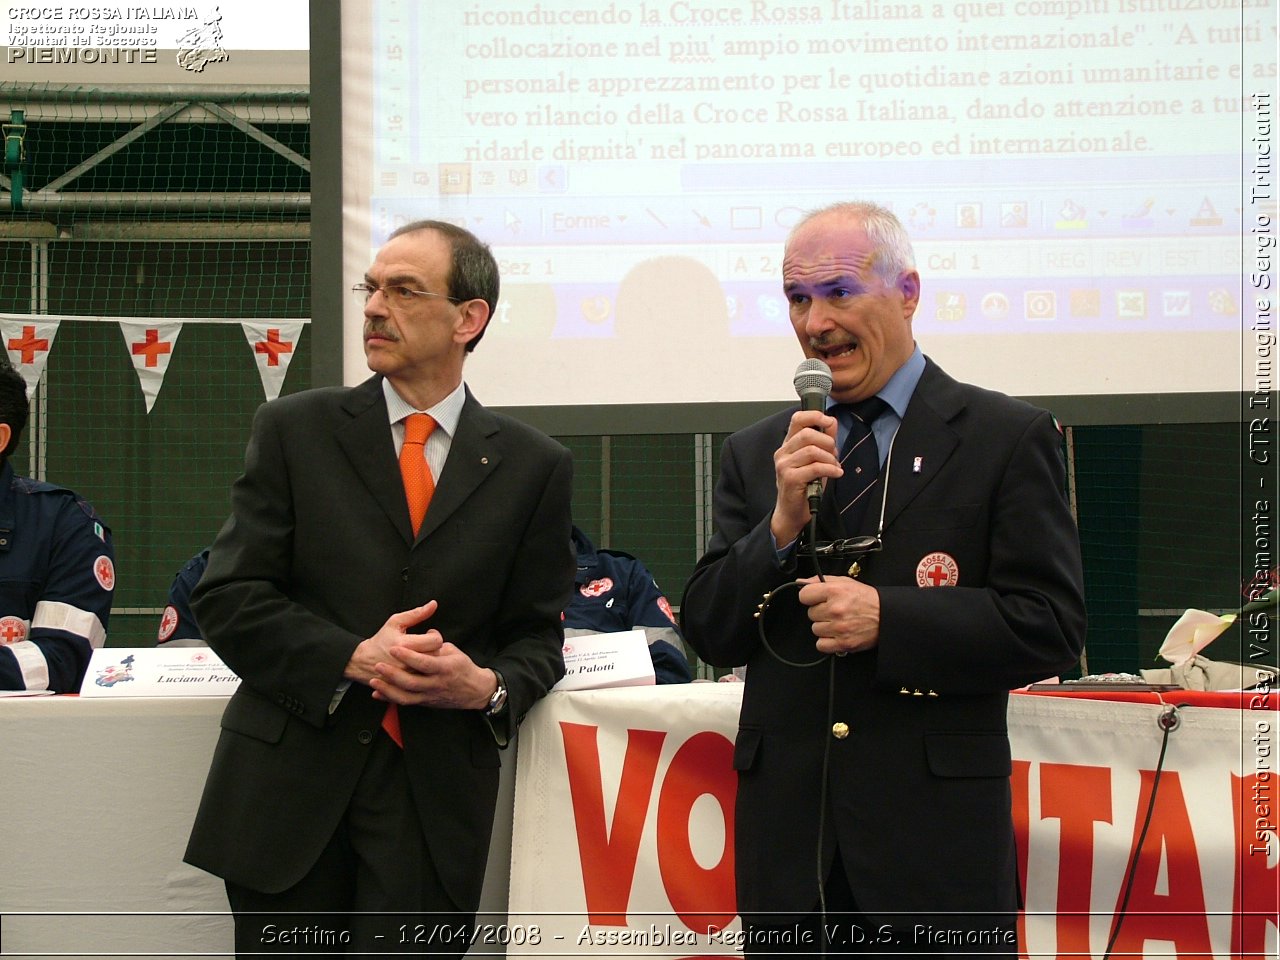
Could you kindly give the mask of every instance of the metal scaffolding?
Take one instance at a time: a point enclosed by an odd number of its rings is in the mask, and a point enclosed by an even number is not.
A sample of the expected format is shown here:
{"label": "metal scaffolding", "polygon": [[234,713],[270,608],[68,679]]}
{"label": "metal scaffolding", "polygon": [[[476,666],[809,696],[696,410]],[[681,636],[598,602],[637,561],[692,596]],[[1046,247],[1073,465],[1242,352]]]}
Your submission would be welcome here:
{"label": "metal scaffolding", "polygon": [[[78,85],[0,83],[0,115],[9,117],[4,125],[5,169],[0,176],[5,205],[14,216],[4,233],[11,238],[72,238],[65,226],[51,230],[48,222],[66,214],[111,216],[113,236],[124,237],[131,232],[121,219],[137,213],[139,233],[153,236],[148,214],[215,212],[229,218],[257,213],[286,211],[303,218],[310,214],[310,192],[232,190],[191,192],[85,191],[69,189],[79,178],[154,130],[176,122],[225,124],[310,174],[310,160],[262,129],[264,123],[310,124],[310,96],[308,87],[242,88],[196,85],[152,85],[84,86]],[[127,132],[32,192],[24,188],[25,137],[30,123],[118,123],[123,119],[133,124]],[[225,223],[189,223],[188,239],[224,235]],[[264,224],[263,239],[279,235],[275,224]]]}

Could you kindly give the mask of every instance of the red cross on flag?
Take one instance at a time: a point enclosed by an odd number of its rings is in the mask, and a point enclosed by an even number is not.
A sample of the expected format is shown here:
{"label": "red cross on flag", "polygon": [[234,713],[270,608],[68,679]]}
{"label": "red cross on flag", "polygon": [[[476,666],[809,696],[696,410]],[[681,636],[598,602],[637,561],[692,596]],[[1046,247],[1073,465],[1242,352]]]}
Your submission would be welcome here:
{"label": "red cross on flag", "polygon": [[33,397],[47,362],[60,322],[46,317],[27,315],[0,314],[0,332],[11,364],[24,378],[28,400]]}
{"label": "red cross on flag", "polygon": [[182,328],[182,322],[144,320],[121,320],[119,324],[144,395],[146,411],[150,413],[163,383],[175,345]]}
{"label": "red cross on flag", "polygon": [[268,401],[276,399],[279,395],[290,363],[295,353],[305,320],[268,320],[263,321],[242,321],[241,325],[258,367],[265,395]]}

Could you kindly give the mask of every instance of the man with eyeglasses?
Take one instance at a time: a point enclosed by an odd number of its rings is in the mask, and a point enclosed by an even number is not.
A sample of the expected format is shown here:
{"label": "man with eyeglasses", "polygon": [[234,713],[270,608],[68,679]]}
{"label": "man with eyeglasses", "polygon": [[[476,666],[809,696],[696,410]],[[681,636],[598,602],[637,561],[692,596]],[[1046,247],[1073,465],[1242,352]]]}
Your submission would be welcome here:
{"label": "man with eyeglasses", "polygon": [[[891,212],[869,203],[845,203],[808,214],[788,237],[781,268],[792,324],[805,356],[830,367],[830,407],[783,411],[731,436],[724,445],[713,505],[714,533],[686,588],[681,617],[686,639],[702,658],[717,666],[747,665],[734,763],[738,776],[735,828],[737,892],[747,955],[1016,953],[1015,918],[1019,897],[1012,819],[1007,691],[1072,668],[1082,648],[1085,622],[1078,536],[1065,498],[1061,437],[1050,414],[1003,395],[956,382],[920,352],[911,329],[922,289],[908,236]],[[816,537],[810,535],[810,491],[816,504]]]}
{"label": "man with eyeglasses", "polygon": [[480,897],[498,788],[499,756],[524,714],[563,675],[561,614],[574,578],[570,515],[571,455],[537,430],[483,408],[462,383],[464,359],[481,339],[497,302],[499,277],[490,249],[467,231],[439,221],[419,221],[395,231],[355,289],[364,310],[363,346],[373,377],[356,387],[311,390],[264,404],[255,419],[243,474],[232,487],[232,513],[216,540],[192,602],[206,640],[243,681],[229,705],[185,859],[225,879],[240,955],[271,951],[465,953]]}

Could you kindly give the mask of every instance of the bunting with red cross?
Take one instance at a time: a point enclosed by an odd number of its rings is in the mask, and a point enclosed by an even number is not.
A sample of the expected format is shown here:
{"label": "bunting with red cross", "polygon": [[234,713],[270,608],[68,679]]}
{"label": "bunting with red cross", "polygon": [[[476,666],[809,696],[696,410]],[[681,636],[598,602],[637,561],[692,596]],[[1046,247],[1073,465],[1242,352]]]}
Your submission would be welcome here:
{"label": "bunting with red cross", "polygon": [[143,392],[146,411],[150,413],[162,386],[182,328],[188,324],[239,324],[246,338],[268,400],[278,398],[307,319],[273,319],[247,320],[220,318],[198,318],[168,319],[59,315],[0,314],[0,331],[10,363],[23,376],[29,399],[33,398],[42,377],[60,325],[66,322],[113,323],[118,325],[124,338],[127,352]]}
{"label": "bunting with red cross", "polygon": [[58,321],[42,317],[22,315],[0,315],[0,331],[10,363],[23,377],[29,401],[33,397],[47,362],[59,325]]}
{"label": "bunting with red cross", "polygon": [[150,413],[164,380],[182,326],[181,322],[146,320],[122,320],[119,323],[144,396],[146,411]]}
{"label": "bunting with red cross", "polygon": [[243,321],[241,325],[254,356],[260,375],[266,399],[270,401],[278,397],[291,362],[305,321],[297,320],[282,321],[272,320],[268,321]]}

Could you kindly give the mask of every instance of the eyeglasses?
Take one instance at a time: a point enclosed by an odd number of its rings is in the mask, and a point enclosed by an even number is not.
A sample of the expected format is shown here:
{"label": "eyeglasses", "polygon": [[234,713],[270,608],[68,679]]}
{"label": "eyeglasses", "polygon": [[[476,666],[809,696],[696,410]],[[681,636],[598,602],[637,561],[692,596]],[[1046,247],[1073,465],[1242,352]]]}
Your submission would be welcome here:
{"label": "eyeglasses", "polygon": [[395,306],[407,306],[419,297],[441,298],[455,304],[462,304],[465,300],[429,291],[416,290],[401,284],[381,286],[365,282],[354,284],[352,291],[358,306],[365,307],[376,292],[381,291],[388,302]]}
{"label": "eyeglasses", "polygon": [[857,558],[869,553],[878,552],[883,549],[883,543],[880,535],[871,535],[837,540],[816,546],[813,552],[820,556],[829,556],[839,559]]}

